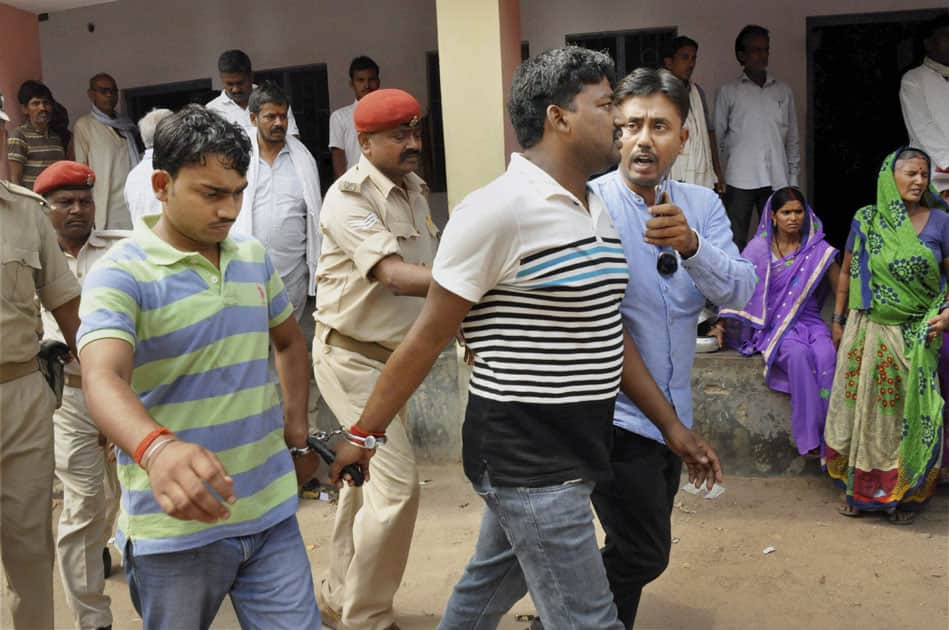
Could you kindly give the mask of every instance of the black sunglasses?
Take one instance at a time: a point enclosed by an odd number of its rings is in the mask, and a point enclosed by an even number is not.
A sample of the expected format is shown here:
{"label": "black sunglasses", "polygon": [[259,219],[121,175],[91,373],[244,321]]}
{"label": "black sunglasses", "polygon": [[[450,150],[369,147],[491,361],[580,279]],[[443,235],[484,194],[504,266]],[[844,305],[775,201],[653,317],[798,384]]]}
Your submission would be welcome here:
{"label": "black sunglasses", "polygon": [[669,251],[663,251],[658,255],[656,268],[659,273],[664,276],[669,276],[675,273],[678,268],[678,261],[676,255]]}

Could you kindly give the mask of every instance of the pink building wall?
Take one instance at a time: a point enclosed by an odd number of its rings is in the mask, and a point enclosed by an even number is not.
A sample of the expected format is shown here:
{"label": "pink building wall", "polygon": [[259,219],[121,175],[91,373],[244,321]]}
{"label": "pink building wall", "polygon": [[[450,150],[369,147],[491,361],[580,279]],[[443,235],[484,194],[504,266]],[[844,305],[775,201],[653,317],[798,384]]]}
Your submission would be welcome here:
{"label": "pink building wall", "polygon": [[12,118],[7,129],[11,129],[21,121],[22,117],[16,98],[17,91],[22,82],[29,79],[42,80],[42,68],[38,22],[35,14],[17,9],[0,3],[0,91],[4,96],[5,111]]}

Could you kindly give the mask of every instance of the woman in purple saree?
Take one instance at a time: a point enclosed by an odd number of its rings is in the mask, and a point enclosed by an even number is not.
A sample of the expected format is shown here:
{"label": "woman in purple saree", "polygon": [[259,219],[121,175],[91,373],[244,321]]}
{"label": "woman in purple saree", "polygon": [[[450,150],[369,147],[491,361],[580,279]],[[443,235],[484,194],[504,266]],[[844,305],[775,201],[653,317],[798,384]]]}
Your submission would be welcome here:
{"label": "woman in purple saree", "polygon": [[757,233],[741,255],[754,263],[760,280],[752,297],[743,310],[722,309],[716,335],[721,340],[727,325],[726,343],[745,355],[761,353],[765,361],[764,378],[769,388],[791,395],[791,432],[800,454],[819,455],[836,358],[836,353],[828,327],[820,315],[825,298],[835,287],[840,268],[835,260],[837,251],[825,241],[821,222],[797,188],[786,187],[773,193],[764,209]]}

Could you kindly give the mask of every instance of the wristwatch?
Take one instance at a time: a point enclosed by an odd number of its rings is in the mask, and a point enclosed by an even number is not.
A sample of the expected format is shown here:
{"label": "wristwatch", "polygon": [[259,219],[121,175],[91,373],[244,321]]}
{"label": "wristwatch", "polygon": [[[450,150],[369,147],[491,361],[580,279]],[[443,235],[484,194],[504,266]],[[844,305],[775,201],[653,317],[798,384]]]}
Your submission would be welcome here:
{"label": "wristwatch", "polygon": [[309,454],[315,451],[308,445],[307,445],[303,447],[298,447],[288,446],[288,449],[293,459],[295,459]]}
{"label": "wristwatch", "polygon": [[355,446],[369,450],[371,450],[383,445],[386,443],[386,437],[383,435],[379,436],[369,435],[365,437],[355,435],[347,431],[346,430],[345,435],[346,440],[351,444]]}

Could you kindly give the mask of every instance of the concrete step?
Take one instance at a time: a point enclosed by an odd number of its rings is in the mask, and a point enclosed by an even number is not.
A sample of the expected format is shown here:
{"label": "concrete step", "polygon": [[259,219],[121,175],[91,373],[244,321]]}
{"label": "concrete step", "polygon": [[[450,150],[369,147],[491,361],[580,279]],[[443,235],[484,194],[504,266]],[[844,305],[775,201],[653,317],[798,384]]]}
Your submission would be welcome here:
{"label": "concrete step", "polygon": [[696,431],[713,445],[723,462],[727,474],[750,475],[799,474],[803,472],[820,473],[819,462],[799,456],[791,436],[790,425],[791,410],[789,396],[769,389],[765,384],[763,376],[764,363],[761,356],[745,357],[733,350],[697,355],[692,372],[693,413]]}

